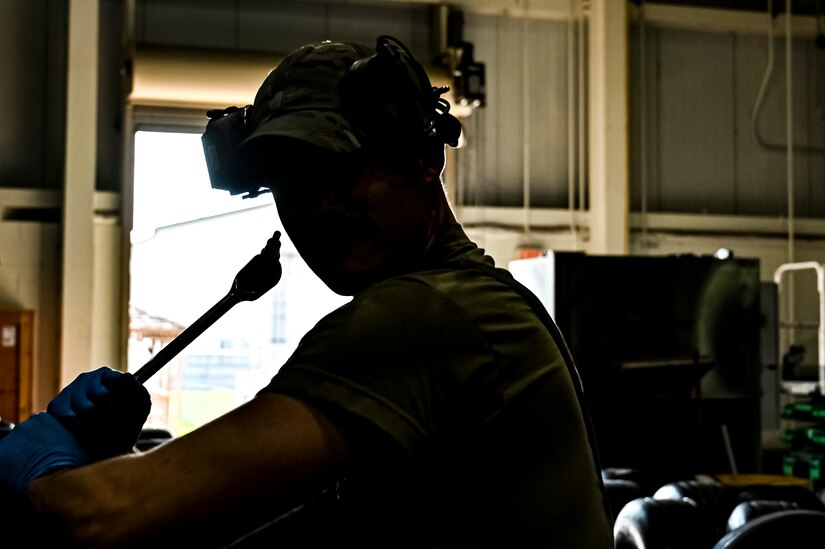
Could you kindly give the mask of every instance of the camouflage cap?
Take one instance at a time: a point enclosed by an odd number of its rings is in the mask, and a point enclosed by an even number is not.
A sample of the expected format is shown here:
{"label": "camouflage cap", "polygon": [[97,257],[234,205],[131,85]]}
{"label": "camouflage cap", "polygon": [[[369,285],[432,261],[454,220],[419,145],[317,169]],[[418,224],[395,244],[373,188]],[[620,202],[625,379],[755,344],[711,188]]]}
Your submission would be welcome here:
{"label": "camouflage cap", "polygon": [[241,145],[241,149],[262,137],[283,137],[297,139],[336,152],[353,152],[361,147],[356,131],[342,113],[338,90],[338,85],[354,61],[374,55],[374,49],[357,43],[324,41],[305,45],[289,54],[269,74],[259,89],[254,101],[250,121],[251,134]]}

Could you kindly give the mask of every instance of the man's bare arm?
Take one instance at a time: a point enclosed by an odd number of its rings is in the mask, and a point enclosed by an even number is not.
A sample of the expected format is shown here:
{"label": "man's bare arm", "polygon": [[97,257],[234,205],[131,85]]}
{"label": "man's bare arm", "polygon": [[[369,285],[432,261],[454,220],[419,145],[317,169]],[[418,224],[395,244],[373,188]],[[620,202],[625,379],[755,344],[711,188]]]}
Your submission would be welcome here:
{"label": "man's bare arm", "polygon": [[317,409],[302,401],[272,392],[261,396],[201,428],[145,453],[114,458],[41,478],[29,485],[28,494],[39,514],[47,521],[56,524],[74,541],[89,547],[139,544],[150,540],[200,542],[199,547],[220,546],[265,521],[301,503],[335,480],[347,456],[346,444],[340,430]]}

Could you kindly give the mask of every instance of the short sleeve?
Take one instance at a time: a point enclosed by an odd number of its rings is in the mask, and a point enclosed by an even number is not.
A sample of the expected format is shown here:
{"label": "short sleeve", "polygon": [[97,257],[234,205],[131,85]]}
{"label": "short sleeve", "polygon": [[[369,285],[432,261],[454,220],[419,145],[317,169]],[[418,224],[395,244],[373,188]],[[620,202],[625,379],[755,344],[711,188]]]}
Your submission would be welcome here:
{"label": "short sleeve", "polygon": [[442,435],[474,419],[466,416],[468,410],[484,410],[484,400],[490,398],[488,381],[495,369],[494,358],[474,323],[460,306],[433,287],[413,278],[401,278],[376,285],[320,321],[302,340],[295,351],[264,391],[284,392],[320,405],[333,413],[340,412],[365,421],[387,434],[409,452],[414,452],[426,439]]}

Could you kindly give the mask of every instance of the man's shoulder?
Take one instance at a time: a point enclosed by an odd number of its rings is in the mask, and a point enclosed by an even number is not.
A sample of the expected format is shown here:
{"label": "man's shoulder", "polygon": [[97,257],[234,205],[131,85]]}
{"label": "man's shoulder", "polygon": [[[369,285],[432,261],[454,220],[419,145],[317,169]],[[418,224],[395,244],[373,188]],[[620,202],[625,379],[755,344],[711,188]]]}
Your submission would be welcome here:
{"label": "man's shoulder", "polygon": [[476,269],[471,265],[464,264],[457,267],[451,265],[407,274],[382,281],[371,286],[353,299],[344,315],[354,319],[367,320],[370,324],[387,322],[394,323],[427,323],[435,330],[452,323],[468,324],[483,332],[489,329],[502,330],[504,325],[519,327],[542,324],[530,307],[512,287],[501,279],[489,275],[488,269]]}
{"label": "man's shoulder", "polygon": [[416,313],[420,311],[433,311],[437,309],[468,309],[475,303],[484,302],[491,306],[498,302],[496,297],[504,293],[508,293],[509,289],[502,287],[495,281],[472,269],[448,267],[433,268],[389,278],[374,284],[353,298],[350,304],[353,309],[387,310],[395,314],[405,311]]}
{"label": "man's shoulder", "polygon": [[371,286],[365,290],[364,294],[368,295],[382,294],[396,291],[414,293],[440,293],[448,295],[478,292],[489,292],[491,279],[480,269],[473,268],[475,263],[467,261],[456,264],[448,264],[404,274],[383,280]]}
{"label": "man's shoulder", "polygon": [[481,289],[471,288],[472,281],[466,274],[454,269],[434,269],[393,277],[374,284],[353,298],[348,307],[352,312],[367,311],[372,315],[382,316],[386,314],[397,318],[426,315],[452,315],[461,309],[461,303],[471,294],[480,295]]}

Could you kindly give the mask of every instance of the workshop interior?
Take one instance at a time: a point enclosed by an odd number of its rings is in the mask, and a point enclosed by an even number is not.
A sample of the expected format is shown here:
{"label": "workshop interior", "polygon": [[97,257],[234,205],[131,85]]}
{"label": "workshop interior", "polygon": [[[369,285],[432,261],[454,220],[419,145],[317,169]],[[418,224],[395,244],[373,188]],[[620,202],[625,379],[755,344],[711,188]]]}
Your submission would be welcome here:
{"label": "workshop interior", "polygon": [[470,237],[539,297],[565,338],[583,380],[613,515],[616,547],[752,547],[754,537],[794,548],[794,540],[825,535],[825,0],[422,0],[235,0],[4,0],[0,20],[0,305],[0,437],[37,411],[78,374],[105,365],[144,376],[154,404],[137,449],[146,450],[186,433],[251,398],[275,372],[309,326],[347,300],[326,290],[284,237],[281,244],[279,279],[248,291],[242,270],[279,230],[271,198],[230,196],[211,189],[201,142],[209,110],[250,103],[263,78],[285,54],[302,43],[327,38],[373,43],[379,34],[396,35],[423,62],[433,85],[450,87],[444,96],[463,128],[458,147],[448,150],[444,181],[456,217]]}

